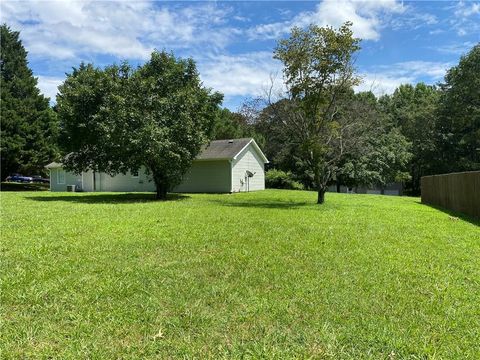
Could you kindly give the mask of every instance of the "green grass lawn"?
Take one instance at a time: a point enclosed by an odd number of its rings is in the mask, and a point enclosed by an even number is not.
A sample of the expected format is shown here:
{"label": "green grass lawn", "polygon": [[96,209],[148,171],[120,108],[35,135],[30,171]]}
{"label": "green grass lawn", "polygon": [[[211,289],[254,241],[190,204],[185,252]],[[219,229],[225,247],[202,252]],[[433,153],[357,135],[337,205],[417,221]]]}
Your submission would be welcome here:
{"label": "green grass lawn", "polygon": [[315,192],[269,191],[228,195],[196,195],[174,196],[167,202],[151,202],[152,194],[102,194],[14,192],[1,194],[1,277],[0,358],[118,359],[139,358],[311,358],[479,359],[480,353],[480,223],[463,218],[457,219],[445,212],[422,204],[417,198],[364,195],[327,194],[325,205],[315,206]]}

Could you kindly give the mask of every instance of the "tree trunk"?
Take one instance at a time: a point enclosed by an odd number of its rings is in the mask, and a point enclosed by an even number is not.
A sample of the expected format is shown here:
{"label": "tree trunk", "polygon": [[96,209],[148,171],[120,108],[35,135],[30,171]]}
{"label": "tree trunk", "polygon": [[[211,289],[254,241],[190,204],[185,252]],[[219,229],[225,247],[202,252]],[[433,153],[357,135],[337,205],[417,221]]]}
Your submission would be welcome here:
{"label": "tree trunk", "polygon": [[317,204],[323,204],[325,200],[325,195],[326,189],[322,187],[318,189],[318,193]]}
{"label": "tree trunk", "polygon": [[163,201],[167,200],[167,193],[169,188],[168,183],[162,175],[162,171],[160,171],[157,167],[152,164],[149,164],[149,169],[153,179],[156,188],[155,199]]}
{"label": "tree trunk", "polygon": [[155,177],[154,175],[154,181],[156,188],[156,192],[155,199],[158,200],[163,200],[161,201],[167,200],[167,192],[168,188],[167,184],[162,177]]}
{"label": "tree trunk", "polygon": [[381,188],[381,195],[384,195],[385,193],[385,189],[383,185]]}
{"label": "tree trunk", "polygon": [[341,186],[339,181],[337,181],[336,184],[336,192],[339,193],[341,192]]}
{"label": "tree trunk", "polygon": [[317,200],[317,204],[323,204],[325,199],[325,193],[327,189],[326,183],[323,181],[320,170],[317,168],[314,173],[315,173],[315,179],[314,177],[316,187],[317,189],[317,196],[318,194]]}
{"label": "tree trunk", "polygon": [[166,200],[167,198],[167,188],[164,184],[160,183],[161,184],[156,184],[156,200]]}

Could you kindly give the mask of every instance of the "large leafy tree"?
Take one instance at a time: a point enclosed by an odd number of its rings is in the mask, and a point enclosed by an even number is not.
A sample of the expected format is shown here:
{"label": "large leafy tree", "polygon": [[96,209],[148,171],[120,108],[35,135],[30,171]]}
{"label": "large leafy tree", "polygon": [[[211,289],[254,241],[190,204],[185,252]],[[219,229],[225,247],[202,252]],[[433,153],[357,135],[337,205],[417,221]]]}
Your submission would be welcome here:
{"label": "large leafy tree", "polygon": [[439,98],[439,91],[436,87],[419,83],[415,86],[408,84],[402,85],[397,88],[392,95],[383,96],[379,101],[382,111],[393,125],[398,128],[411,144],[411,149],[412,157],[408,164],[408,169],[411,180],[407,182],[407,191],[414,195],[420,195],[420,180],[422,176],[434,173],[436,169],[433,160],[436,152],[435,135],[436,122],[438,117],[436,112]]}
{"label": "large leafy tree", "polygon": [[215,118],[222,96],[217,93],[213,93],[202,85],[194,61],[190,59],[180,59],[168,53],[154,51],[149,62],[133,70],[127,63],[102,69],[83,64],[68,75],[57,99],[58,112],[61,120],[63,145],[69,154],[65,159],[66,169],[79,172],[91,169],[108,173],[112,175],[129,171],[136,171],[143,165],[151,175],[157,188],[156,199],[166,199],[166,193],[179,183],[203,145],[207,142],[212,132]]}
{"label": "large leafy tree", "polygon": [[[364,185],[369,186],[378,186],[383,189],[389,182],[404,181],[409,178],[406,165],[411,155],[409,151],[410,145],[405,136],[401,134],[398,128],[385,113],[373,93],[369,92],[354,93],[351,89],[337,104],[339,123],[351,123],[357,128],[354,138],[349,138],[342,156],[332,168],[335,172],[333,179],[338,185],[345,185],[352,187]],[[290,134],[284,124],[290,115],[287,111],[295,111],[294,107],[286,105],[291,101],[285,99],[262,109],[258,117],[257,128],[267,139],[265,150],[274,167],[287,171],[291,171],[294,176],[308,187],[313,187],[314,175],[303,159],[301,150],[294,143],[290,142]]]}
{"label": "large leafy tree", "polygon": [[2,180],[11,173],[22,172],[29,174],[39,174],[44,172],[44,166],[57,155],[56,137],[58,128],[56,116],[49,104],[49,99],[41,95],[37,87],[37,81],[28,66],[27,53],[19,37],[19,32],[13,31],[5,24],[0,26],[0,36],[1,48],[0,57],[1,91],[0,113],[1,121],[1,174]]}
{"label": "large leafy tree", "polygon": [[410,179],[410,175],[407,171],[407,165],[411,157],[410,148],[410,144],[397,128],[382,128],[371,134],[363,146],[365,150],[358,156],[353,156],[344,163],[341,169],[344,179],[343,183],[347,185],[356,185],[379,186],[383,195],[386,186],[391,183],[396,182],[404,182]]}
{"label": "large leafy tree", "polygon": [[312,173],[316,190],[318,194],[317,203],[323,203],[328,184],[332,179],[343,156],[352,147],[356,145],[362,131],[362,124],[356,117],[342,116],[339,110],[339,101],[350,92],[351,87],[359,83],[353,64],[353,55],[359,48],[359,39],[353,37],[350,23],[346,23],[338,29],[311,25],[306,30],[294,27],[289,38],[279,41],[273,56],[284,64],[284,78],[290,101],[281,103],[291,108],[281,112],[287,115],[283,121],[292,141],[301,153],[302,166]]}
{"label": "large leafy tree", "polygon": [[410,144],[389,117],[385,115],[377,99],[372,92],[361,92],[353,94],[344,101],[341,108],[342,116],[355,117],[362,125],[362,132],[358,134],[357,145],[350,151],[345,153],[340,161],[336,175],[337,186],[341,184],[352,187],[361,185],[381,187],[382,191],[390,182],[402,182],[410,178],[405,166],[411,157],[409,150]]}
{"label": "large leafy tree", "polygon": [[260,103],[260,108],[253,110],[258,104],[248,104],[252,108],[245,113],[254,114],[256,132],[261,134],[265,139],[265,144],[262,149],[266,155],[270,162],[271,167],[294,173],[295,177],[308,187],[311,187],[311,177],[307,169],[303,169],[298,161],[300,157],[300,153],[297,148],[291,141],[289,132],[284,125],[289,116],[294,116],[290,112],[292,108],[290,99],[282,99],[277,102],[269,104],[263,108]]}
{"label": "large leafy tree", "polygon": [[441,91],[438,119],[436,126],[438,150],[436,156],[438,172],[466,171],[480,169],[480,44],[476,44],[470,52],[461,58],[459,64],[448,70],[443,84],[440,85]]}

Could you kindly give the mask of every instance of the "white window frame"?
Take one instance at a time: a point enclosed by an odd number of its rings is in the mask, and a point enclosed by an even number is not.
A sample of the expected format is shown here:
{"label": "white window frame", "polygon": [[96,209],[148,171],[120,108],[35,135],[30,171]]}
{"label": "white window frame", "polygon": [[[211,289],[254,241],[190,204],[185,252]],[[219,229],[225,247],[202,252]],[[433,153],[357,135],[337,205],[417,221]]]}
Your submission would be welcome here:
{"label": "white window frame", "polygon": [[[57,184],[65,184],[65,180],[66,176],[65,170],[61,169],[57,169]],[[63,182],[59,181],[61,180],[60,174],[63,174]]]}

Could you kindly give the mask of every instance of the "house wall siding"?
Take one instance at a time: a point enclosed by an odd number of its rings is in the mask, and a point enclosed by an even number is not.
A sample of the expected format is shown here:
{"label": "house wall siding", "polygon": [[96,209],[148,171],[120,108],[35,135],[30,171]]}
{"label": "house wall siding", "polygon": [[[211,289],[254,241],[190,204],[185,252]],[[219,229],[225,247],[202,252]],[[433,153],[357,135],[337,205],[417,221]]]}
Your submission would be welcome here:
{"label": "house wall siding", "polygon": [[63,184],[58,183],[58,172],[64,171],[62,168],[54,168],[50,170],[50,187],[51,191],[67,191],[67,185],[75,185],[78,189],[82,189],[82,174],[78,175],[65,171],[65,176],[64,178],[65,180]]}
{"label": "house wall siding", "polygon": [[229,160],[220,160],[218,161],[194,161],[191,168],[187,172],[184,177],[181,184],[173,189],[174,192],[208,193],[214,193],[231,192],[231,168]]}
{"label": "house wall siding", "polygon": [[[249,191],[265,190],[264,164],[263,160],[255,149],[253,145],[250,144],[246,149],[244,149],[232,163],[232,185],[231,183],[232,192],[242,192],[247,191],[247,180],[248,182]],[[256,175],[248,179],[245,178],[246,172],[248,170]]]}
{"label": "house wall siding", "polygon": [[83,180],[83,185],[82,190],[85,191],[89,192],[94,191],[93,178],[93,173],[92,171],[82,172]]}
{"label": "house wall siding", "polygon": [[151,177],[146,174],[144,168],[140,169],[138,177],[133,177],[131,173],[123,174],[119,174],[113,177],[101,172],[96,172],[94,178],[93,171],[84,172],[80,175],[76,175],[70,172],[65,172],[65,184],[58,184],[58,172],[64,170],[61,168],[50,169],[50,185],[51,191],[67,191],[67,185],[76,185],[77,190],[82,190],[87,192],[96,191],[125,192],[148,192],[155,191],[155,186],[152,180],[150,182]]}
{"label": "house wall siding", "polygon": [[155,191],[155,185],[151,177],[145,173],[145,168],[141,168],[138,173],[138,177],[133,177],[131,173],[123,174],[119,174],[113,177],[104,173],[95,173],[96,187],[96,191],[126,192],[148,192]]}
{"label": "house wall siding", "polygon": [[[235,160],[214,160],[204,161],[198,160],[193,162],[191,167],[185,175],[180,185],[174,187],[173,192],[210,193],[225,193],[232,192],[265,190],[264,160],[251,143],[239,154]],[[150,176],[145,173],[145,168],[141,167],[138,177],[133,177],[131,173],[117,175],[113,177],[105,173],[95,172],[95,182],[93,171],[87,171],[79,175],[65,172],[65,184],[57,184],[57,173],[61,168],[51,168],[51,191],[67,191],[67,185],[76,185],[78,190],[88,191],[129,192],[150,192],[155,191],[155,185]],[[246,179],[245,175],[247,170],[255,174],[252,178]],[[249,185],[247,190],[247,180]]]}

